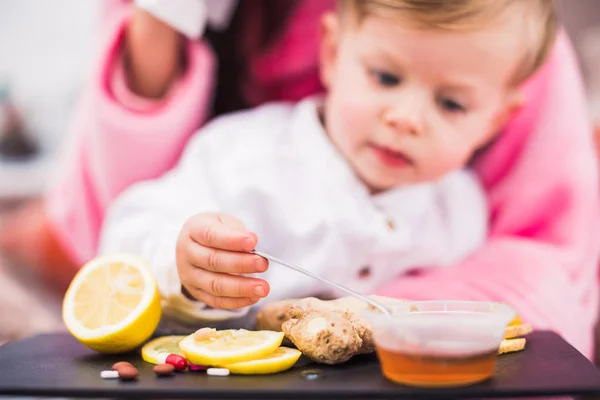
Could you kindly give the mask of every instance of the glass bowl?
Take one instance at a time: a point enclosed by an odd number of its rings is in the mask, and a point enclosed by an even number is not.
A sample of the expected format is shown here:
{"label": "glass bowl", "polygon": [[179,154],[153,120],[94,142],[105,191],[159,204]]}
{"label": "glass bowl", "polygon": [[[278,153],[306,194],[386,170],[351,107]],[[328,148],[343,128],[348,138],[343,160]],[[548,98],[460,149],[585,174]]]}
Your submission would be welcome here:
{"label": "glass bowl", "polygon": [[473,384],[490,378],[493,374],[499,346],[504,337],[506,327],[516,315],[515,311],[506,304],[494,302],[456,301],[401,301],[390,306],[392,313],[391,317],[372,309],[365,310],[364,315],[371,328],[382,372],[387,379],[402,384],[425,387],[449,387]]}

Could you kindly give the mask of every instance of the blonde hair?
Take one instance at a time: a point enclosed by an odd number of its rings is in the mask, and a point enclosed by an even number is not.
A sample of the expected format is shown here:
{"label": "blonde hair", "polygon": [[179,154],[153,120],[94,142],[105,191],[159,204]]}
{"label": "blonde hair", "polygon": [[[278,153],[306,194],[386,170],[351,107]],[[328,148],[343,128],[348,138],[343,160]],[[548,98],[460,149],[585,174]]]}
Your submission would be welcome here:
{"label": "blonde hair", "polygon": [[500,15],[506,14],[507,10],[518,7],[527,7],[526,11],[522,11],[521,16],[528,25],[529,47],[514,78],[515,83],[522,83],[535,73],[546,60],[553,46],[558,28],[558,17],[552,0],[338,0],[338,8],[343,15],[349,13],[360,22],[366,15],[373,15],[386,17],[395,12],[409,16],[416,27],[424,29],[457,30],[477,29],[498,19]]}

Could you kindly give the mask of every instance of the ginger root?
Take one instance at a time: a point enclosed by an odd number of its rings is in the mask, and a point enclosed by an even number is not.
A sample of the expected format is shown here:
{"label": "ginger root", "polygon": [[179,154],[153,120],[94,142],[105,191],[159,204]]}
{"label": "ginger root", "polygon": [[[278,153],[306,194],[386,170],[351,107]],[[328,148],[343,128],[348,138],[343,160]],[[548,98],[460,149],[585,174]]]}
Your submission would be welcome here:
{"label": "ginger root", "polygon": [[[306,356],[316,362],[326,364],[337,364],[347,361],[356,354],[370,353],[375,350],[370,328],[360,313],[369,306],[361,300],[351,297],[344,297],[333,300],[322,300],[312,297],[300,299],[292,299],[275,302],[266,305],[258,312],[256,321],[257,329],[283,331],[288,339]],[[397,302],[400,300],[390,298],[373,296],[374,299],[384,303]]]}

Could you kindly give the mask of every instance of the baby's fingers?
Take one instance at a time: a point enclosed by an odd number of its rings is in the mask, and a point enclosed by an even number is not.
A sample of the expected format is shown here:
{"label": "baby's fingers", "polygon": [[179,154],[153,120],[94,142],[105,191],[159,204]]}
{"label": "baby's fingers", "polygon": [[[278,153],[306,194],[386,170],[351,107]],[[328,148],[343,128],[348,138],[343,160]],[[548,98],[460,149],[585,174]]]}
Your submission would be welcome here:
{"label": "baby's fingers", "polygon": [[268,267],[268,262],[263,258],[257,255],[246,253],[219,250],[202,246],[190,241],[188,254],[190,263],[194,266],[208,271],[235,274],[261,273],[266,271]]}
{"label": "baby's fingers", "polygon": [[194,287],[212,295],[219,297],[248,298],[261,298],[267,296],[270,288],[267,282],[261,279],[246,277],[245,276],[216,273],[198,268],[193,272],[194,277],[193,282],[195,282]]}
{"label": "baby's fingers", "polygon": [[[190,236],[192,240],[204,246],[224,250],[243,252],[248,252],[254,250],[257,242],[256,235],[248,231],[238,224],[229,220],[234,217],[228,217],[212,214],[205,214],[190,220],[187,227]],[[224,220],[223,218],[229,218]]]}

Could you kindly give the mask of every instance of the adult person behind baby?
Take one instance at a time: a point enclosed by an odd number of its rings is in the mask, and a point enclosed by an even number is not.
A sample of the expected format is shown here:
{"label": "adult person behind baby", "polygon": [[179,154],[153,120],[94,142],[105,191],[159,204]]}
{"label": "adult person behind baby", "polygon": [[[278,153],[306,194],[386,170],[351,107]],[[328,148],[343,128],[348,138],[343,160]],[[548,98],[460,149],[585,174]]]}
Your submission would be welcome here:
{"label": "adult person behind baby", "polygon": [[208,120],[225,112],[251,107],[272,100],[296,101],[322,90],[317,71],[318,41],[317,37],[319,16],[325,11],[334,7],[334,0],[260,0],[246,1],[224,0],[141,0],[137,1],[105,0],[104,5],[101,48],[97,64],[77,106],[65,152],[54,183],[42,202],[26,208],[5,223],[0,230],[0,249],[20,265],[33,267],[52,285],[65,288],[81,264],[95,254],[99,232],[106,209],[116,195],[133,183],[160,175],[175,163],[190,135]]}
{"label": "adult person behind baby", "polygon": [[[326,97],[310,97],[298,103],[274,103],[217,119],[194,136],[177,166],[159,178],[130,187],[111,207],[102,238],[101,252],[125,251],[140,255],[153,267],[163,295],[166,313],[200,326],[207,320],[237,317],[258,302],[323,294],[334,297],[341,294],[275,265],[268,267],[264,259],[249,253],[254,247],[304,266],[362,292],[417,299],[453,298],[506,301],[537,328],[554,328],[589,357],[597,297],[595,237],[587,252],[565,253],[564,242],[575,234],[579,239],[594,232],[596,195],[579,199],[573,184],[566,193],[563,187],[571,173],[585,171],[584,165],[566,166],[560,158],[551,160],[569,171],[543,193],[536,181],[546,180],[538,165],[516,163],[526,171],[526,185],[501,188],[520,194],[521,207],[508,213],[492,192],[489,211],[485,206],[486,198],[470,171],[474,156],[483,149],[492,158],[516,143],[511,128],[523,135],[524,121],[512,115],[523,99],[522,84],[535,73],[548,73],[548,64],[540,70],[554,41],[556,23],[552,0],[459,1],[349,0],[339,2],[339,11],[324,18],[321,52],[321,77],[327,89]],[[548,145],[557,154],[565,145],[549,132],[538,132],[537,142],[512,152],[537,151]],[[577,197],[578,213],[585,212],[591,220],[563,226],[561,214]],[[484,184],[495,177],[503,163],[483,169]],[[593,172],[578,183],[595,187]],[[518,228],[522,239],[506,234],[507,227]],[[533,240],[531,236],[543,232],[547,242]],[[525,98],[531,106],[540,107],[531,97]],[[489,236],[485,228],[488,220],[493,221]],[[565,279],[574,284],[563,288]],[[591,146],[591,136],[584,137]]]}

